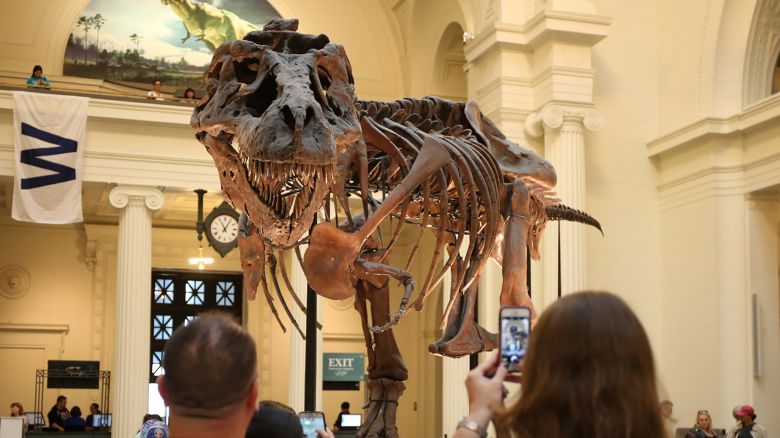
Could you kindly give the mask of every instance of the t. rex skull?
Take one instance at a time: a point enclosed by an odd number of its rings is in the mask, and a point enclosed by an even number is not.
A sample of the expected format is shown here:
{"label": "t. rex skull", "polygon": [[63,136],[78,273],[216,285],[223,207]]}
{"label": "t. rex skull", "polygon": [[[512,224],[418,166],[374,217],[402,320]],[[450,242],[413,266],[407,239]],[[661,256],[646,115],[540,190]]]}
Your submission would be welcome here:
{"label": "t. rex skull", "polygon": [[[360,138],[360,127],[355,106],[356,99],[350,63],[342,46],[329,43],[327,36],[296,33],[297,20],[274,20],[261,31],[248,33],[242,40],[224,44],[216,50],[208,71],[208,93],[196,107],[191,123],[201,137],[204,133],[230,144],[226,151],[235,154],[242,168],[237,170],[220,168],[226,161],[215,159],[224,189],[235,206],[246,213],[265,239],[275,246],[288,247],[296,243],[308,229],[317,210],[321,207],[330,186],[334,182],[336,161],[339,153]],[[230,191],[225,183],[234,185]]]}

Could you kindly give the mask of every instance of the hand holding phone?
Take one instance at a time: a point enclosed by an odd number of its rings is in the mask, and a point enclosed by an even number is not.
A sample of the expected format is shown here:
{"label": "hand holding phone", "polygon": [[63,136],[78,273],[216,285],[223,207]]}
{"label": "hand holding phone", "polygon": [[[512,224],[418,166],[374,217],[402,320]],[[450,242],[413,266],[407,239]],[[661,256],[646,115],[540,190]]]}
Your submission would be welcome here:
{"label": "hand holding phone", "polygon": [[326,430],[324,414],[322,412],[314,411],[305,411],[298,414],[303,430],[304,437],[309,438],[317,438],[318,436],[317,429]]}
{"label": "hand holding phone", "polygon": [[521,306],[506,306],[501,308],[499,315],[499,341],[500,363],[507,369],[509,373],[516,375],[520,373],[522,360],[526,357],[531,328],[531,312],[530,308]]}

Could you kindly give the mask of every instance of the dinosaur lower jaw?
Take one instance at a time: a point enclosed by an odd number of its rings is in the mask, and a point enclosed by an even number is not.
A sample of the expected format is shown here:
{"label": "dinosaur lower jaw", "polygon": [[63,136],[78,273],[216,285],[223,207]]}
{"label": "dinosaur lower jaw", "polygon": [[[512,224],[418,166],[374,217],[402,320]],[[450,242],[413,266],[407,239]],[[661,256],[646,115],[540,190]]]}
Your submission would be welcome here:
{"label": "dinosaur lower jaw", "polygon": [[327,166],[287,162],[285,163],[250,159],[242,157],[241,161],[246,171],[247,180],[259,202],[255,204],[260,209],[249,216],[254,220],[259,219],[258,223],[261,233],[274,245],[287,247],[296,243],[308,229],[315,213],[322,205],[325,196],[334,178],[335,170],[332,166]]}

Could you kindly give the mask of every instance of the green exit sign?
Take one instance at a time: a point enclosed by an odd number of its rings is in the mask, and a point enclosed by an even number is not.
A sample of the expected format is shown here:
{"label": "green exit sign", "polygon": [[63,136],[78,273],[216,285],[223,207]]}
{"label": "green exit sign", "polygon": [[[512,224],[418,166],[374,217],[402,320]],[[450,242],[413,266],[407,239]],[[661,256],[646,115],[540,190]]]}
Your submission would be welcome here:
{"label": "green exit sign", "polygon": [[364,359],[364,355],[360,353],[323,353],[323,381],[331,381],[354,382],[361,381],[365,372]]}

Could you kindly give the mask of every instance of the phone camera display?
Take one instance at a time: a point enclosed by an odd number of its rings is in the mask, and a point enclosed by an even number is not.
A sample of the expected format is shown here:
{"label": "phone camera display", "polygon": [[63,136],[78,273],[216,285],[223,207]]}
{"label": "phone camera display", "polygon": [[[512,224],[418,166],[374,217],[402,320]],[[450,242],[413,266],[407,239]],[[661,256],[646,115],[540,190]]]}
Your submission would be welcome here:
{"label": "phone camera display", "polygon": [[500,331],[501,335],[501,363],[507,368],[509,372],[516,373],[520,371],[520,365],[522,360],[526,354],[528,343],[530,322],[527,318],[517,317],[502,317]]}

